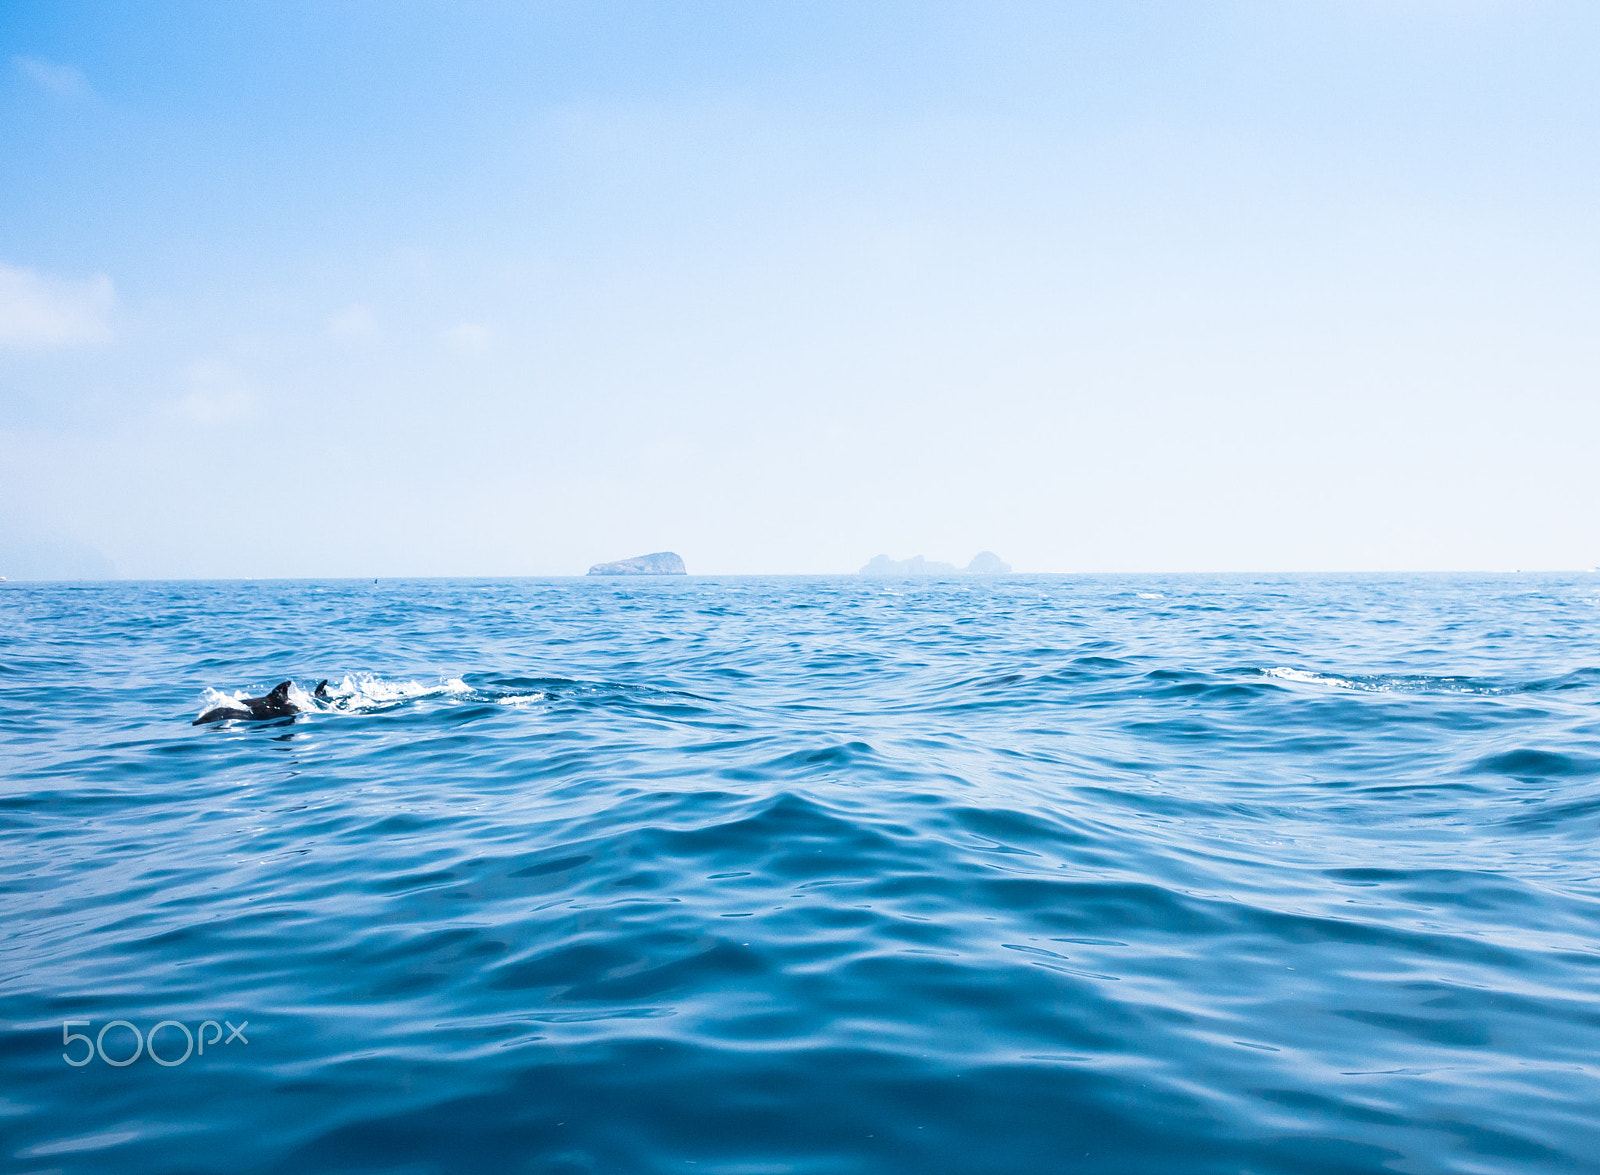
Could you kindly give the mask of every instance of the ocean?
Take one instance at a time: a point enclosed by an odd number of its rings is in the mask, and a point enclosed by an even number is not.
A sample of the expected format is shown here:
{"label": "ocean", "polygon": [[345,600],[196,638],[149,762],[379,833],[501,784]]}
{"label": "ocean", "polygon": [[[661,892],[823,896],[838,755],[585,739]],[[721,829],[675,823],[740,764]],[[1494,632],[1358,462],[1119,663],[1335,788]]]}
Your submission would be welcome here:
{"label": "ocean", "polygon": [[[844,577],[0,584],[0,1169],[21,1172],[1097,1173],[1574,1172],[1600,1165],[1600,575],[1475,576],[1069,576],[884,580]],[[275,722],[190,725],[218,698],[261,694],[287,678],[304,712]]]}

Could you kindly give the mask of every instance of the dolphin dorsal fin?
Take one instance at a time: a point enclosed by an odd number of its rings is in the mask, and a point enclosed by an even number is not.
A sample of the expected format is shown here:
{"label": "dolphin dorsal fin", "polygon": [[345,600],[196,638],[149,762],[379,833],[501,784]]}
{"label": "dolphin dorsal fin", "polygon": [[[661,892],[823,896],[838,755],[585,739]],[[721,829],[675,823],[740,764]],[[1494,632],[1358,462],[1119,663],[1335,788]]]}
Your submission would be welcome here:
{"label": "dolphin dorsal fin", "polygon": [[273,688],[267,696],[267,700],[279,703],[286,702],[288,697],[288,693],[292,685],[291,681],[286,680]]}

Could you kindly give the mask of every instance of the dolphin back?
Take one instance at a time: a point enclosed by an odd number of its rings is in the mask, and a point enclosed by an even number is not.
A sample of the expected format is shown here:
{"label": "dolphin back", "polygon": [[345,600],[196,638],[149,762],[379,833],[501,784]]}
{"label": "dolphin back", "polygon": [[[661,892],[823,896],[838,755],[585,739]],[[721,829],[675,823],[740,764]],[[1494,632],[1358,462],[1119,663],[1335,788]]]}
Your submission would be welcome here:
{"label": "dolphin back", "polygon": [[226,705],[215,707],[206,711],[194,720],[190,725],[197,725],[208,724],[233,719],[248,719],[253,716],[250,711],[234,706]]}
{"label": "dolphin back", "polygon": [[276,686],[263,697],[244,699],[207,710],[190,724],[199,725],[235,719],[260,720],[289,716],[298,713],[298,709],[289,699],[289,692],[292,687],[292,681],[286,680]]}

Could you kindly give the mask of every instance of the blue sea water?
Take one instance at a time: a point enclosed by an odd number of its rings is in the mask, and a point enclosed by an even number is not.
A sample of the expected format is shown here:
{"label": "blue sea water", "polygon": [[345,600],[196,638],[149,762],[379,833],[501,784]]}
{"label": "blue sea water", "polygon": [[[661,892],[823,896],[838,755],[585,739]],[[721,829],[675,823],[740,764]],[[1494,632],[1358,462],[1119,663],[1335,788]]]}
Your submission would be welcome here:
{"label": "blue sea water", "polygon": [[[0,595],[0,1169],[33,1172],[1565,1172],[1600,1168],[1600,576],[1016,578],[905,581],[823,578],[3,585]],[[189,724],[217,694],[262,693],[284,677],[296,680],[305,713],[274,723]]]}

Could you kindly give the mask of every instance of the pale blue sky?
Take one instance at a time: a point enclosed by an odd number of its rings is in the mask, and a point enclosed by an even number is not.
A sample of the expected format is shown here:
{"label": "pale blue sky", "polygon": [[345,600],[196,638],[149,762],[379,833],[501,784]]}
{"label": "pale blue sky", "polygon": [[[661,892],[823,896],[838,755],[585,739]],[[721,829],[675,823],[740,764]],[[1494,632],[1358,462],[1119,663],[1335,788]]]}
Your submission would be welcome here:
{"label": "pale blue sky", "polygon": [[1573,3],[1413,0],[1230,4],[60,4],[10,1],[0,18],[0,575],[105,567],[129,576],[571,574],[597,561],[670,547],[697,572],[851,572],[877,552],[961,562],[990,547],[1024,571],[1584,568],[1600,561],[1600,225],[1600,6]]}

